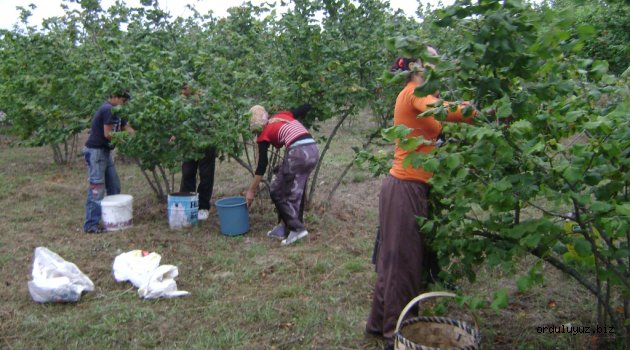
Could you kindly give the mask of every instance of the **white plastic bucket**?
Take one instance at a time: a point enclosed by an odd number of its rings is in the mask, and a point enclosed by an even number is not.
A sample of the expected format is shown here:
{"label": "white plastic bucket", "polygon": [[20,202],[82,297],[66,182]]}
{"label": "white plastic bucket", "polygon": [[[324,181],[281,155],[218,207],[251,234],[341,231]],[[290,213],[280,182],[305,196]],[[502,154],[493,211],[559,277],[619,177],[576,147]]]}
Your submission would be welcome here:
{"label": "white plastic bucket", "polygon": [[120,194],[118,195],[113,195],[104,197],[101,202],[102,218],[104,225],[107,231],[116,231],[131,227],[133,223],[133,211],[132,207],[133,199],[131,195]]}

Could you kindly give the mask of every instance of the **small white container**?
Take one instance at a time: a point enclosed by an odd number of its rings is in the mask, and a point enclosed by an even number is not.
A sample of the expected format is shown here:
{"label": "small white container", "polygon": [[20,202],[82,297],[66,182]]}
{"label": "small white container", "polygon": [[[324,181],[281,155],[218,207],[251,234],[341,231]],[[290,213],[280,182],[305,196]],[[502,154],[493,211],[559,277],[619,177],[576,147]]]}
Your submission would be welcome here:
{"label": "small white container", "polygon": [[104,225],[107,231],[117,231],[132,227],[133,223],[133,206],[132,208],[133,199],[132,195],[121,194],[117,195],[113,195],[104,197],[101,202],[102,218]]}

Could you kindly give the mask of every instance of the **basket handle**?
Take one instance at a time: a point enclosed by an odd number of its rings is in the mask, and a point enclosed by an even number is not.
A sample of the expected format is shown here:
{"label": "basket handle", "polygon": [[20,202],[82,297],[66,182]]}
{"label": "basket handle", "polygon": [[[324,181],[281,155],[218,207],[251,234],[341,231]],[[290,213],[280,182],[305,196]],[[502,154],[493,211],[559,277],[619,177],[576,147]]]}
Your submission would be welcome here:
{"label": "basket handle", "polygon": [[424,293],[416,297],[409,302],[402,311],[398,319],[397,324],[395,329],[395,333],[398,333],[400,330],[400,326],[403,320],[410,309],[417,303],[425,299],[436,297],[456,297],[456,294],[448,292],[427,292],[429,293]]}

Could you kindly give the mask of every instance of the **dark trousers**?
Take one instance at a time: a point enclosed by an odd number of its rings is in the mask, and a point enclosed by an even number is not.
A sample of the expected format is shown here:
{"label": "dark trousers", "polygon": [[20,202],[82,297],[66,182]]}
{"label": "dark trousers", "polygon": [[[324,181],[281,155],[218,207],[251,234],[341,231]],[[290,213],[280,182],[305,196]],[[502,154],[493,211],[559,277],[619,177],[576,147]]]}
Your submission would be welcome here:
{"label": "dark trousers", "polygon": [[[299,209],[298,218],[300,222],[304,222],[303,217],[305,207],[306,197],[308,185],[308,178],[304,185],[302,197]],[[284,223],[282,216],[280,212],[278,212],[278,218],[277,220],[278,224],[283,223]],[[290,231],[286,225],[284,225],[284,231],[286,237],[288,235]]]}
{"label": "dark trousers", "polygon": [[423,261],[426,251],[426,243],[420,232],[416,220],[416,216],[428,217],[428,186],[420,182],[399,180],[389,175],[382,182],[379,200],[380,243],[376,254],[377,278],[375,286],[371,311],[367,323],[366,330],[372,333],[381,334],[387,339],[391,340],[393,336],[398,317],[408,302],[419,294],[423,288],[422,278],[424,267]]}
{"label": "dark trousers", "polygon": [[[210,210],[210,200],[212,195],[213,189],[215,169],[216,150],[213,146],[205,150],[203,158],[196,160],[187,160],[182,163],[182,175],[180,187],[180,192],[197,192],[199,195],[199,209]],[[197,172],[199,173],[199,187],[196,186]]]}
{"label": "dark trousers", "polygon": [[278,213],[285,225],[285,229],[292,231],[300,231],[304,229],[302,215],[304,202],[303,197],[307,180],[310,174],[315,167],[319,159],[319,152],[315,143],[310,144],[298,145],[289,148],[283,162],[271,183],[270,188],[271,198],[275,205]]}

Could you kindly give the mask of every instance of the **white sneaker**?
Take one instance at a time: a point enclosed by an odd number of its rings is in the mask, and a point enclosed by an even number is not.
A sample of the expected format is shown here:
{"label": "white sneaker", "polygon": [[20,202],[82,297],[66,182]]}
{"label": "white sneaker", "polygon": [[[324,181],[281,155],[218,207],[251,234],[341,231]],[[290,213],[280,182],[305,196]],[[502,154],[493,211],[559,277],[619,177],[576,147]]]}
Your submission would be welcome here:
{"label": "white sneaker", "polygon": [[281,244],[284,245],[289,245],[304,237],[308,236],[308,232],[307,230],[303,230],[298,232],[296,231],[291,231],[286,239],[282,240]]}
{"label": "white sneaker", "polygon": [[204,221],[202,220],[207,220],[209,216],[209,210],[202,209],[198,211],[198,220]]}

